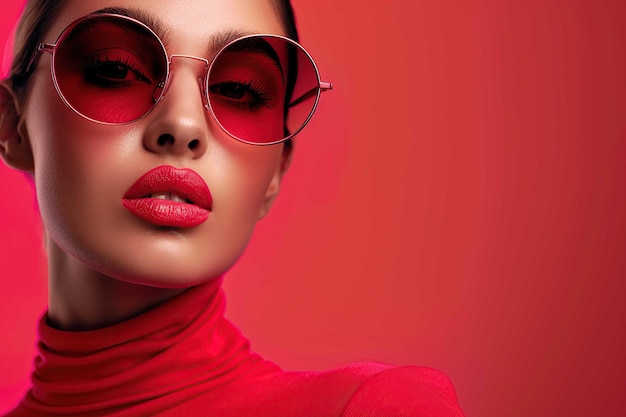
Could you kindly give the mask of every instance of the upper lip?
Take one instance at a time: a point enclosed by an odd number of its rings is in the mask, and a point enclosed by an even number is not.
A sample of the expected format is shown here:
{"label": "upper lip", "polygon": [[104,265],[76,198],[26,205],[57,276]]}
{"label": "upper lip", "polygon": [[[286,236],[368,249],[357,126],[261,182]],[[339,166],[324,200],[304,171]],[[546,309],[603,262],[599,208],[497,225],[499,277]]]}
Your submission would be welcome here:
{"label": "upper lip", "polygon": [[124,195],[124,199],[137,199],[149,197],[151,194],[166,193],[172,193],[190,201],[190,203],[210,211],[212,204],[212,197],[209,189],[206,183],[199,174],[190,169],[180,169],[170,166],[159,166],[149,171],[140,177],[130,188]]}

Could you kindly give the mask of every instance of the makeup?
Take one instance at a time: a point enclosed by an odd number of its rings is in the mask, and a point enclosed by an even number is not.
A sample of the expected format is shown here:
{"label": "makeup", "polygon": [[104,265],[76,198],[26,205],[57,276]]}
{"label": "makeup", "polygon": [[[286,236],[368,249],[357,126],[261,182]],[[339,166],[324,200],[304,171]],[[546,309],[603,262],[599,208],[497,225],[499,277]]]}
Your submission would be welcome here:
{"label": "makeup", "polygon": [[151,170],[138,179],[124,195],[122,203],[129,211],[138,217],[154,225],[183,228],[191,228],[199,225],[208,219],[212,204],[212,197],[209,189],[204,180],[195,171],[188,169],[180,169],[170,166],[161,166]]}
{"label": "makeup", "polygon": [[68,107],[87,120],[107,125],[116,125],[134,122],[149,114],[165,96],[173,73],[171,66],[175,60],[190,59],[204,64],[204,73],[199,79],[205,107],[227,134],[242,142],[258,145],[268,145],[283,142],[296,134],[306,125],[316,109],[321,92],[331,90],[333,84],[321,81],[318,69],[310,54],[294,40],[275,34],[251,34],[238,37],[226,37],[221,48],[210,61],[205,57],[168,53],[162,40],[150,27],[135,18],[114,13],[94,13],[77,19],[65,29],[54,44],[40,42],[26,72],[33,70],[42,53],[52,53],[51,66],[52,79],[58,94]]}

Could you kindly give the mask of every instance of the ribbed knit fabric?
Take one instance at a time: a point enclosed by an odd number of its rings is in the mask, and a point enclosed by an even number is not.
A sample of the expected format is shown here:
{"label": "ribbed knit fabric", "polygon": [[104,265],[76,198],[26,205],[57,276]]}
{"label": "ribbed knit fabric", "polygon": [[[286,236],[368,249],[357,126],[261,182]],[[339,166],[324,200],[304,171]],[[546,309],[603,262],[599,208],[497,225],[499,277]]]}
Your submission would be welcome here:
{"label": "ribbed knit fabric", "polygon": [[49,327],[45,313],[39,323],[38,355],[35,359],[31,389],[9,417],[94,416],[135,417],[157,415],[162,416],[263,417],[348,416],[462,416],[452,385],[444,375],[431,369],[416,367],[395,367],[373,363],[361,363],[326,372],[286,372],[251,351],[248,342],[238,329],[224,318],[225,301],[220,279],[188,290],[172,300],[131,320],[104,329],[80,332],[66,332]]}

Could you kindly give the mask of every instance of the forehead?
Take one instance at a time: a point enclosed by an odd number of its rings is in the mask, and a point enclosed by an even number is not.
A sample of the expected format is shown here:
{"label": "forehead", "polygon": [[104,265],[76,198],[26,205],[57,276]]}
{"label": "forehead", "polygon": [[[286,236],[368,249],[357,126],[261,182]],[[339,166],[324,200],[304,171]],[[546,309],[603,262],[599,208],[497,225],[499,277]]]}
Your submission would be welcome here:
{"label": "forehead", "polygon": [[286,34],[272,0],[132,0],[91,0],[87,2],[80,0],[67,0],[45,37],[45,42],[52,42],[58,37],[65,27],[78,18],[102,9],[112,8],[127,9],[133,14],[147,17],[144,22],[149,25],[158,25],[161,30],[167,32],[168,44],[177,49],[169,53],[198,53],[200,49],[205,50],[216,34],[227,32]]}

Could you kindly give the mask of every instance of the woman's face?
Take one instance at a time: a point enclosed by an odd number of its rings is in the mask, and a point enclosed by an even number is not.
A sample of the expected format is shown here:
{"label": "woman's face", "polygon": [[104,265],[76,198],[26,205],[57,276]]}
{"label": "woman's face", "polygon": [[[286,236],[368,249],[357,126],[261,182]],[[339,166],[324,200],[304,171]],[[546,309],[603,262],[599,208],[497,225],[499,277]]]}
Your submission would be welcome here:
{"label": "woman's face", "polygon": [[[22,131],[31,143],[35,166],[34,175],[41,214],[52,245],[58,245],[67,265],[78,262],[106,275],[125,281],[164,287],[183,287],[217,277],[231,267],[246,246],[256,222],[267,210],[272,195],[278,190],[283,154],[283,145],[256,146],[238,142],[222,131],[205,107],[198,81],[204,70],[201,62],[187,59],[174,60],[172,67],[174,74],[165,96],[156,108],[144,118],[129,124],[113,126],[94,123],[76,114],[63,103],[52,82],[48,54],[43,54],[31,81],[23,112],[25,122]],[[85,2],[68,0],[42,41],[53,43],[65,27],[76,19],[102,8],[131,8],[153,17],[168,32],[167,53],[212,58],[210,46],[218,35],[233,30],[242,32],[284,34],[280,20],[270,0],[187,0],[183,2],[144,0],[131,1],[95,0]],[[212,198],[208,218],[194,227],[162,226],[139,216],[123,204],[125,196],[138,180],[153,169],[164,166],[193,170],[206,182]]]}

